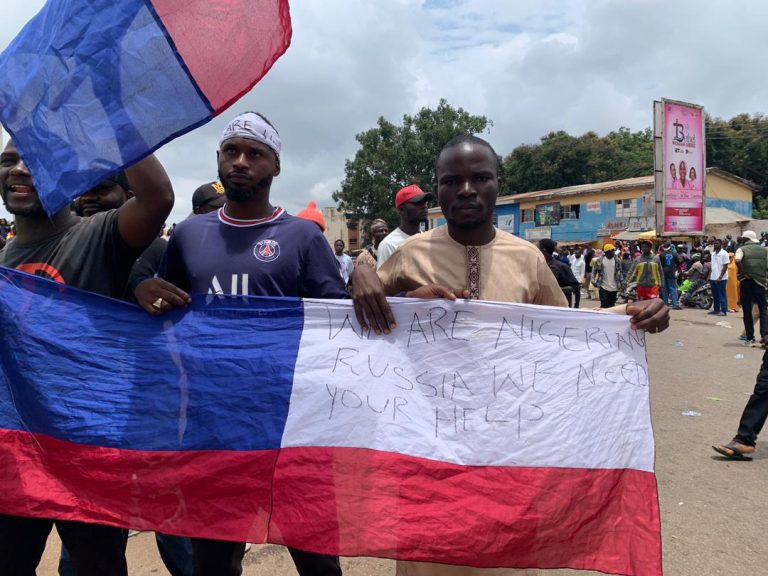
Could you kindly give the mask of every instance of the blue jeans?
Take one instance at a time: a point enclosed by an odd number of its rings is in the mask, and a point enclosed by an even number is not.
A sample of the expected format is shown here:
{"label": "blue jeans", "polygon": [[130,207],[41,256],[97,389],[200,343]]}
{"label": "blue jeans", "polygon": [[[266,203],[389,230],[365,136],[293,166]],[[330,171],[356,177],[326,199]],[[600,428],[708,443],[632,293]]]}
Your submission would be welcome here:
{"label": "blue jeans", "polygon": [[679,306],[678,299],[678,289],[675,277],[667,277],[665,276],[662,288],[662,299],[664,303],[676,308]]}
{"label": "blue jeans", "polygon": [[728,309],[726,291],[726,286],[727,280],[710,280],[713,296],[713,312],[718,313],[726,314]]}

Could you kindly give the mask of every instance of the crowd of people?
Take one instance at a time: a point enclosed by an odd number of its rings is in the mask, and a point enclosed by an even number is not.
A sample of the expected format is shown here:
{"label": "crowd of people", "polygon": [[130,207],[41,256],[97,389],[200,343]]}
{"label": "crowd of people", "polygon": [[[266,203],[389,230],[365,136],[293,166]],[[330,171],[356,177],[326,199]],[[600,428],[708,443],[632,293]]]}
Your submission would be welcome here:
{"label": "crowd of people", "polygon": [[[566,307],[567,297],[552,269],[558,262],[573,275],[568,255],[550,241],[535,245],[494,227],[494,210],[502,178],[497,154],[487,141],[468,134],[448,140],[435,159],[434,193],[448,224],[423,232],[431,194],[411,185],[393,195],[400,222],[392,232],[381,219],[370,222],[372,242],[353,266],[342,241],[330,246],[313,206],[294,217],[272,201],[271,184],[281,173],[281,140],[278,131],[264,115],[250,112],[233,117],[220,137],[216,159],[219,181],[204,184],[193,194],[193,215],[177,225],[166,240],[161,233],[175,200],[171,184],[160,162],[152,155],[87,192],[70,207],[49,216],[43,210],[29,170],[11,141],[0,153],[0,192],[6,208],[14,216],[15,234],[0,252],[0,264],[110,297],[133,301],[154,317],[190,305],[192,292],[223,298],[231,295],[352,299],[358,324],[379,334],[399,330],[387,296],[454,299],[463,298]],[[1,515],[0,520],[0,554],[6,574],[34,574],[52,527],[56,526],[64,547],[62,575],[69,569],[77,576],[127,576],[125,529],[91,523]],[[629,278],[646,257],[655,263],[659,257],[643,245],[619,245],[573,255],[579,275],[591,275],[606,312],[629,316],[632,327],[653,334],[669,327],[669,308],[657,297],[617,305],[611,294],[619,290],[625,251],[634,259]],[[196,538],[180,538],[160,534],[157,539],[161,554],[173,576],[241,575],[246,543]],[[289,549],[299,575],[341,575],[338,557]],[[397,572],[410,575],[434,573],[434,565],[400,561]],[[465,566],[453,574],[475,574],[483,571]],[[571,282],[571,297],[580,295],[581,282]]]}
{"label": "crowd of people", "polygon": [[626,300],[660,298],[674,310],[680,310],[686,301],[680,297],[695,291],[703,285],[709,284],[712,294],[710,314],[723,316],[738,312],[742,298],[738,268],[744,246],[755,245],[765,248],[768,244],[768,235],[761,233],[760,239],[753,231],[745,231],[743,235],[734,239],[729,235],[722,239],[711,237],[678,243],[663,239],[627,241],[616,240],[606,243],[599,250],[587,245],[566,246],[559,248],[552,240],[541,240],[538,245],[547,255],[551,255],[551,268],[569,298],[569,305],[578,309],[583,291],[587,299],[593,300],[596,293],[602,308],[613,306],[619,296]]}

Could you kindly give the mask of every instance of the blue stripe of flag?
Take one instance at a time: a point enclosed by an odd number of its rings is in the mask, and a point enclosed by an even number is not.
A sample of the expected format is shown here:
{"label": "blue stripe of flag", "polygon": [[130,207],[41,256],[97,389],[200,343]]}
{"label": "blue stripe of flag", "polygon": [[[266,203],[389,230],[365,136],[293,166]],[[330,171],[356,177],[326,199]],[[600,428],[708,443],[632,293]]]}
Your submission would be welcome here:
{"label": "blue stripe of flag", "polygon": [[287,416],[294,369],[303,326],[303,305],[299,299],[230,297],[207,302],[204,296],[197,297],[189,309],[154,318],[135,306],[0,267],[0,428],[40,433],[74,443],[139,450],[259,450],[279,448]]}
{"label": "blue stripe of flag", "polygon": [[66,206],[70,200],[125,166],[135,163],[169,140],[209,120],[212,115],[211,106],[193,82],[161,25],[144,0],[50,0],[0,56],[0,119],[12,137],[30,170],[44,206],[50,214]]}

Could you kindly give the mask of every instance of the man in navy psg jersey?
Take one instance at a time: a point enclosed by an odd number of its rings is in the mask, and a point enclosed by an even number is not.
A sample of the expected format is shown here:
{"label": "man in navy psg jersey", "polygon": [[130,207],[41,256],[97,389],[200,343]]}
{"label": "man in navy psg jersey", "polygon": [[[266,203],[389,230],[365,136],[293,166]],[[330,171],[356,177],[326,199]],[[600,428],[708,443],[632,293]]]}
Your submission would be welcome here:
{"label": "man in navy psg jersey", "polygon": [[[269,202],[272,179],[280,174],[280,137],[272,125],[260,114],[249,112],[236,117],[224,130],[217,153],[219,178],[225,189],[226,204],[217,211],[186,220],[176,227],[161,265],[160,276],[187,292],[214,295],[242,295],[326,298],[346,298],[347,294],[336,260],[328,243],[315,223],[292,216]],[[197,539],[193,539],[196,576],[234,576],[240,574],[246,544]],[[341,575],[339,558],[289,549],[299,574],[303,576]],[[167,311],[184,301],[160,298],[151,305],[159,312]]]}

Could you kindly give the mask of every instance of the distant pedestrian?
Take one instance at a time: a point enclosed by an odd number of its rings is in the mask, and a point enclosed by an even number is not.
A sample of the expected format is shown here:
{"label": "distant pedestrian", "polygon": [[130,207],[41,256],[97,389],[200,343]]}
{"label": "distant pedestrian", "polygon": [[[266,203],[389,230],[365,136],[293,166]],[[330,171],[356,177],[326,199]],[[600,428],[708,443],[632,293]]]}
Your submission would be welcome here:
{"label": "distant pedestrian", "polygon": [[615,255],[615,246],[609,243],[604,245],[604,254],[599,258],[593,259],[592,272],[594,285],[598,287],[600,302],[600,308],[610,308],[616,305],[618,293],[624,283],[624,273],[621,265]]}
{"label": "distant pedestrian", "polygon": [[713,310],[708,314],[712,315],[727,316],[727,307],[726,284],[728,277],[728,266],[730,262],[730,258],[727,252],[723,248],[721,240],[715,239],[713,243],[713,250],[711,254],[711,267],[710,282],[712,287],[713,299]]}
{"label": "distant pedestrian", "polygon": [[670,306],[675,310],[681,310],[678,301],[678,293],[676,276],[677,270],[681,260],[668,242],[659,251],[659,258],[663,274],[662,299],[666,304]]}
{"label": "distant pedestrian", "polygon": [[345,286],[349,284],[350,275],[354,268],[353,262],[351,257],[344,252],[345,244],[343,240],[337,239],[334,243],[334,247],[335,257],[339,265],[339,269],[343,278]]}
{"label": "distant pedestrian", "polygon": [[370,225],[370,232],[372,243],[364,248],[358,256],[355,262],[355,267],[362,265],[367,265],[371,266],[375,269],[377,268],[378,252],[378,248],[383,239],[389,234],[389,229],[387,223],[382,219],[374,219]]}
{"label": "distant pedestrian", "polygon": [[627,279],[627,283],[636,283],[636,291],[638,300],[646,300],[658,298],[663,285],[661,265],[658,258],[651,253],[652,242],[645,240],[640,243],[641,254],[634,263],[633,267]]}
{"label": "distant pedestrian", "polygon": [[585,277],[583,283],[587,294],[587,298],[591,300],[592,299],[591,278],[591,263],[593,258],[595,254],[593,249],[588,245],[584,251],[585,267]]}
{"label": "distant pedestrian", "polygon": [[761,339],[768,334],[768,305],[766,301],[766,287],[768,283],[768,250],[757,242],[757,237],[754,231],[746,231],[742,234],[746,242],[736,250],[735,261],[738,268],[739,288],[746,339],[745,345],[755,345],[754,324],[752,317],[752,304],[756,305],[759,314],[760,332]]}
{"label": "distant pedestrian", "polygon": [[579,287],[574,289],[574,308],[580,308],[581,289],[581,285],[583,282],[585,274],[585,264],[583,254],[581,249],[576,249],[570,264],[571,270],[574,276],[579,283]]}

